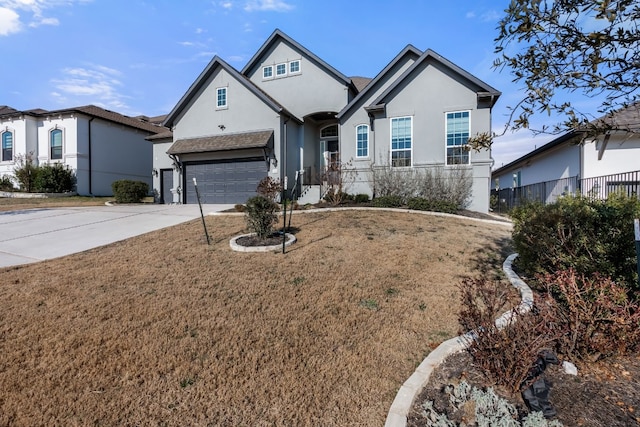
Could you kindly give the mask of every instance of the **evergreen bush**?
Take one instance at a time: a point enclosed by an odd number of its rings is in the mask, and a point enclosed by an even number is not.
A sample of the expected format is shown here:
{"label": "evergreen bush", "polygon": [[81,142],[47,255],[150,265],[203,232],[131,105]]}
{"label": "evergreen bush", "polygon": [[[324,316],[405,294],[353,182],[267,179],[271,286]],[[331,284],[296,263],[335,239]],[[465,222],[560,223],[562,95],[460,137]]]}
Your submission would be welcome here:
{"label": "evergreen bush", "polygon": [[149,185],[146,183],[141,181],[125,180],[117,180],[112,183],[112,189],[116,203],[140,203],[149,193]]}
{"label": "evergreen bush", "polygon": [[245,217],[248,228],[257,235],[258,238],[264,239],[270,236],[273,232],[274,223],[276,223],[278,206],[274,201],[262,196],[255,196],[248,200],[245,207]]}
{"label": "evergreen bush", "polygon": [[606,201],[596,200],[581,196],[564,196],[551,204],[531,203],[514,209],[511,214],[514,222],[513,239],[515,249],[519,253],[518,264],[528,275],[555,273],[557,271],[572,269],[578,274],[590,276],[596,273],[611,278],[619,284],[638,292],[633,222],[634,218],[640,217],[640,199],[622,194],[612,194]]}

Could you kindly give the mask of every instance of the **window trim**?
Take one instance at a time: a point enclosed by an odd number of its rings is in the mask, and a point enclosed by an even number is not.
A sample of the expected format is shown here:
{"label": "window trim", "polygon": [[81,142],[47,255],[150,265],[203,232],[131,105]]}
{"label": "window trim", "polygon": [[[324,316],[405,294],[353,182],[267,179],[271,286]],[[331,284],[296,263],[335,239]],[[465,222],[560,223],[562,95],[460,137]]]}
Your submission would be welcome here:
{"label": "window trim", "polygon": [[[62,128],[55,127],[49,131],[48,154],[49,160],[63,160],[64,156],[64,149],[65,143],[64,132]],[[60,132],[60,157],[53,157],[53,141],[54,133]]]}
{"label": "window trim", "polygon": [[[368,124],[359,124],[355,126],[356,132],[356,159],[362,159],[369,158],[369,146],[370,132],[370,128]],[[359,138],[360,134],[359,132],[360,128],[366,128],[366,141],[364,141],[367,145],[362,149],[367,154],[363,155],[359,155],[360,148],[359,145],[360,141]]]}
{"label": "window trim", "polygon": [[[297,75],[301,73],[301,61],[299,60],[293,60],[288,62],[288,71],[289,75]],[[292,64],[293,64],[296,63],[298,64],[298,68],[296,71],[292,71],[291,68]]]}
{"label": "window trim", "polygon": [[[216,110],[227,109],[228,107],[228,88],[229,87],[226,86],[222,87],[217,87],[216,90]],[[224,103],[222,106],[220,103],[220,95],[221,91],[224,91]]]}
{"label": "window trim", "polygon": [[[408,168],[413,167],[413,151],[414,143],[413,120],[413,116],[400,116],[398,117],[391,117],[389,122],[390,150],[390,162],[389,164],[391,168]],[[393,149],[393,124],[394,120],[406,119],[410,119],[411,126],[410,127],[410,135],[411,139],[410,144],[411,145],[409,149],[404,148],[402,149]],[[410,165],[406,166],[393,166],[393,153],[402,151],[410,151]]]}
{"label": "window trim", "polygon": [[[445,166],[463,166],[471,164],[471,152],[467,150],[467,163],[449,163],[448,149],[451,148],[459,147],[464,150],[464,146],[468,144],[468,139],[470,135],[471,131],[471,110],[457,110],[455,111],[446,111],[444,116],[445,120],[445,139],[444,143],[445,147]],[[448,115],[456,113],[468,113],[468,129],[467,144],[449,146],[447,143],[448,137]]]}
{"label": "window trim", "polygon": [[[14,162],[15,142],[15,136],[14,131],[7,128],[4,131],[0,132],[0,161],[5,162]],[[5,146],[4,148],[5,140],[5,135],[11,135],[11,159],[6,159],[4,155],[5,153]]]}
{"label": "window trim", "polygon": [[[267,66],[263,66],[262,71],[263,74],[262,75],[263,80],[269,80],[274,78],[274,74],[273,65],[269,65]],[[269,70],[270,74],[269,76],[266,76],[265,73],[266,70]]]}
{"label": "window trim", "polygon": [[[278,78],[286,77],[288,75],[287,71],[288,67],[288,65],[285,61],[284,63],[279,63],[275,65],[275,77]],[[278,68],[282,66],[283,68],[284,66],[284,72],[280,74]]]}

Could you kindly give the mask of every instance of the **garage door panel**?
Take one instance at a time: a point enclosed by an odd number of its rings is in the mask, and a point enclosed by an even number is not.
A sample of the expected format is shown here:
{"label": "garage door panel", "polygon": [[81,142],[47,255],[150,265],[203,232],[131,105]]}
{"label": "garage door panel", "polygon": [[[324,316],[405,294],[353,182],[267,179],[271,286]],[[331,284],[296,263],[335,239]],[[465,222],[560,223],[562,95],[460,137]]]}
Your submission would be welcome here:
{"label": "garage door panel", "polygon": [[258,183],[267,175],[267,167],[264,159],[239,159],[232,161],[185,164],[186,190],[186,203],[198,203],[193,182],[194,176],[197,180],[202,203],[208,203],[212,204],[221,203],[228,204],[245,203],[248,198],[255,196]]}

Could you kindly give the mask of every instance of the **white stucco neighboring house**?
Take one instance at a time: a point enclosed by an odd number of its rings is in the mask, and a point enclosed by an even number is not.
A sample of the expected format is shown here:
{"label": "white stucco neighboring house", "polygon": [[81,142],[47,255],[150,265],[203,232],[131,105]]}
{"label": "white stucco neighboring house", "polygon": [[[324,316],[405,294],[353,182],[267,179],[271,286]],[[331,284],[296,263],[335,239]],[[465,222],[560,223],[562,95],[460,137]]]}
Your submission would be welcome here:
{"label": "white stucco neighboring house", "polygon": [[152,152],[152,143],[145,138],[168,130],[152,119],[144,116],[130,117],[92,105],[51,111],[39,109],[20,111],[7,106],[0,106],[0,175],[13,175],[17,160],[21,157],[28,156],[38,165],[60,163],[73,170],[77,179],[77,194],[82,195],[107,196],[112,195],[111,183],[116,180],[127,179],[146,182],[151,186],[153,169]]}
{"label": "white stucco neighboring house", "polygon": [[305,202],[317,202],[321,198],[329,166],[337,162],[348,163],[353,179],[346,188],[346,192],[375,194],[372,169],[382,167],[408,170],[428,168],[464,168],[472,175],[473,191],[469,209],[487,212],[491,157],[489,151],[466,151],[467,137],[491,130],[491,110],[500,95],[498,91],[431,50],[422,51],[409,44],[374,78],[347,77],[280,30],[275,30],[241,70],[237,70],[218,57],[214,57],[168,115],[164,123],[173,132],[148,138],[154,143],[154,168],[160,172],[152,183],[165,202],[191,203],[196,202],[192,180],[196,177],[202,201],[209,203],[243,203],[254,194],[260,180],[266,176],[287,179],[290,188],[297,181]]}
{"label": "white stucco neighboring house", "polygon": [[623,190],[629,194],[640,194],[640,114],[639,105],[631,105],[608,116],[597,120],[607,124],[613,129],[595,137],[586,136],[583,131],[570,131],[508,164],[496,169],[492,173],[492,190],[501,189],[529,188],[528,192],[542,192],[541,201],[553,202],[559,195],[580,192],[604,198],[610,191]]}

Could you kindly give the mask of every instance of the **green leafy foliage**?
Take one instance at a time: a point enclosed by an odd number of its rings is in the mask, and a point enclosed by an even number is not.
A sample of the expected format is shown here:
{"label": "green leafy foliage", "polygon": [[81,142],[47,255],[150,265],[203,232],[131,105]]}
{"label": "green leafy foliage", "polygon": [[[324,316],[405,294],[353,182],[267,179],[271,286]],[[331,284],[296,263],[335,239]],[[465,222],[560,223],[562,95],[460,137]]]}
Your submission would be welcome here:
{"label": "green leafy foliage", "polygon": [[414,210],[432,211],[437,212],[452,213],[456,213],[458,210],[458,206],[451,202],[443,200],[431,200],[420,197],[416,197],[408,199],[407,204],[408,208]]}
{"label": "green leafy foliage", "polygon": [[514,224],[513,238],[515,249],[519,254],[518,265],[532,277],[536,274],[553,273],[560,270],[574,269],[576,273],[589,276],[597,273],[612,279],[623,286],[640,291],[637,286],[636,257],[634,243],[633,219],[640,217],[640,200],[621,194],[614,194],[604,201],[578,196],[568,196],[560,198],[555,203],[546,205],[531,203],[515,209],[512,213]]}
{"label": "green leafy foliage", "polygon": [[36,191],[36,182],[38,174],[40,170],[39,168],[33,159],[33,152],[25,155],[15,155],[15,161],[14,174],[18,183],[20,190],[26,192],[32,192]]}
{"label": "green leafy foliage", "polygon": [[602,104],[598,112],[606,114],[624,107],[638,99],[640,74],[640,27],[634,24],[640,20],[640,9],[636,1],[622,0],[599,1],[587,0],[570,0],[559,2],[548,2],[537,0],[512,0],[498,26],[499,30],[495,50],[500,56],[493,65],[498,69],[508,68],[515,81],[523,84],[525,91],[523,98],[512,110],[507,128],[517,129],[529,127],[531,116],[537,113],[558,116],[563,122],[559,123],[550,130],[543,128],[538,131],[558,131],[582,128],[595,135],[613,129],[624,129],[630,126],[610,121],[596,121],[564,99],[567,92],[574,92],[596,100]]}
{"label": "green leafy foliage", "polygon": [[112,183],[112,190],[117,203],[140,203],[149,193],[149,185],[146,183],[141,181],[125,180],[117,180]]}
{"label": "green leafy foliage", "polygon": [[15,189],[12,178],[8,175],[4,175],[0,177],[0,191],[6,191],[10,192],[15,190]]}
{"label": "green leafy foliage", "polygon": [[397,208],[403,206],[403,200],[401,196],[395,195],[385,195],[387,196],[382,196],[374,198],[373,202],[376,207]]}
{"label": "green leafy foliage", "polygon": [[260,238],[263,239],[269,237],[273,232],[273,227],[276,221],[278,206],[274,201],[262,196],[255,196],[248,200],[245,207],[245,218],[248,228]]}
{"label": "green leafy foliage", "polygon": [[370,198],[368,194],[356,194],[353,198],[356,203],[368,203],[370,200]]}
{"label": "green leafy foliage", "polygon": [[73,171],[59,163],[53,164],[46,164],[40,167],[36,177],[35,183],[36,191],[48,193],[61,193],[70,192],[74,190],[76,183],[76,178]]}

